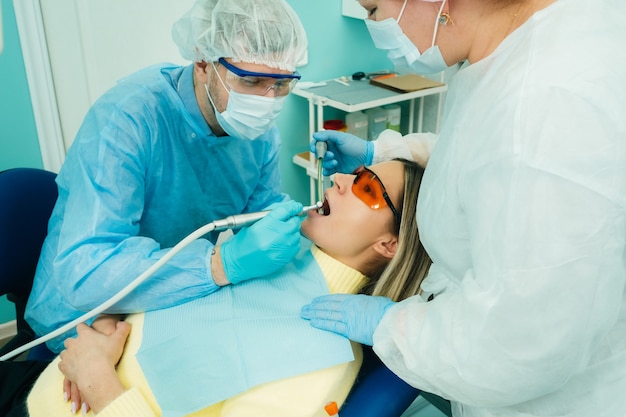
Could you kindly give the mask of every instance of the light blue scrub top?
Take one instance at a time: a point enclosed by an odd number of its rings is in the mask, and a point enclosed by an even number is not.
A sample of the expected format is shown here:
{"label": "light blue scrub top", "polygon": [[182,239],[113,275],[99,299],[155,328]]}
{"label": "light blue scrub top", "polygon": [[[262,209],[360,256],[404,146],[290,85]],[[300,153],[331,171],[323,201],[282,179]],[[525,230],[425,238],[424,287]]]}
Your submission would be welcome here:
{"label": "light blue scrub top", "polygon": [[[51,218],[26,313],[27,320],[38,335],[47,334],[104,302],[145,271],[187,235],[203,225],[230,215],[261,210],[273,203],[287,199],[280,191],[279,160],[280,138],[276,127],[254,140],[215,136],[201,114],[193,89],[193,65],[182,67],[160,63],[124,78],[95,103],[86,116],[57,179],[59,197]],[[170,307],[218,290],[211,276],[210,256],[217,234],[211,234],[190,244],[135,290],[112,308],[108,313],[131,313]],[[66,336],[49,341],[47,346],[58,353]]]}

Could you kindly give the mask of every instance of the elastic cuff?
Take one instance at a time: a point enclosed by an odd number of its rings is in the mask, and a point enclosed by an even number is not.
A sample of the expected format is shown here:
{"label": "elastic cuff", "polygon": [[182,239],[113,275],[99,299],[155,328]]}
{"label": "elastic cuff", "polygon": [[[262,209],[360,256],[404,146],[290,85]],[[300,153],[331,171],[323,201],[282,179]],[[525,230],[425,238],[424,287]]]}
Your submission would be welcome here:
{"label": "elastic cuff", "polygon": [[234,260],[229,254],[229,246],[232,242],[232,240],[237,236],[232,236],[230,239],[222,243],[220,249],[219,254],[217,254],[220,258],[225,278],[228,282],[234,285],[238,284],[239,282],[243,281],[241,274],[237,273],[238,269]]}
{"label": "elastic cuff", "polygon": [[374,156],[374,143],[369,141],[367,142],[366,143],[366,150],[365,161],[365,165],[368,166],[372,165],[373,160]]}

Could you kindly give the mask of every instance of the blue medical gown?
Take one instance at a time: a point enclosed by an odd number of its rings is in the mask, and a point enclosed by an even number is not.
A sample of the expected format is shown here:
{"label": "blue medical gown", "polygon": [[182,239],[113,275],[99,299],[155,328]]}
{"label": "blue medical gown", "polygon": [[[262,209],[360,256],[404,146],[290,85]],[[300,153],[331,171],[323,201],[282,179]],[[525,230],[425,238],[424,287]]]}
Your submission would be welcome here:
{"label": "blue medical gown", "polygon": [[[279,164],[280,139],[276,127],[255,140],[215,136],[203,118],[194,95],[192,76],[193,66],[156,65],[128,76],[100,98],[88,112],[58,176],[59,197],[49,223],[49,233],[43,247],[25,317],[38,335],[46,334],[97,306],[119,291],[167,253],[169,249],[198,227],[233,214],[262,210],[270,204],[287,199],[280,191]],[[110,313],[130,313],[170,307],[217,290],[210,271],[210,256],[217,234],[211,234],[190,244],[129,295],[111,308]],[[62,350],[62,338],[57,338],[47,344],[54,351]]]}

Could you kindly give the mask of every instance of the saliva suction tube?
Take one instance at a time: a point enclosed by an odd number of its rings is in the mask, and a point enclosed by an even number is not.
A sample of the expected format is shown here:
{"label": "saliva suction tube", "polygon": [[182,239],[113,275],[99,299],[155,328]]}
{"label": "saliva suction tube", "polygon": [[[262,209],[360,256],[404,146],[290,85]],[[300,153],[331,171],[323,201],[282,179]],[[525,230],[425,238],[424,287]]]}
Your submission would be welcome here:
{"label": "saliva suction tube", "polygon": [[[71,330],[79,324],[87,321],[110,308],[127,295],[153,274],[190,243],[212,231],[220,231],[248,226],[265,217],[271,210],[262,211],[229,216],[223,219],[214,221],[203,226],[197,229],[186,237],[173,247],[161,258],[116,294],[90,311],[85,313],[79,317],[63,326],[49,333],[19,347],[8,353],[0,357],[0,361],[6,361],[34,347],[46,342]],[[302,211],[297,215],[301,216],[305,215],[308,211],[321,208],[323,203],[319,201],[315,204],[310,206],[305,206]]]}
{"label": "saliva suction tube", "polygon": [[[318,202],[323,203],[325,199],[324,194],[324,185],[323,166],[322,162],[327,150],[327,143],[322,141],[317,141],[315,145],[315,155],[317,162],[317,194]],[[317,209],[319,214],[323,214],[323,209],[321,206]]]}

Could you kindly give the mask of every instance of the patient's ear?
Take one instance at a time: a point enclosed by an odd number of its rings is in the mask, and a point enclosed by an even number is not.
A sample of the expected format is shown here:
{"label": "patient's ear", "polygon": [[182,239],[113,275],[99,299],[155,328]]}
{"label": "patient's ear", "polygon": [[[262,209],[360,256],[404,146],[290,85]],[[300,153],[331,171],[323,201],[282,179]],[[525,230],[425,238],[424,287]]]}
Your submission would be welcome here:
{"label": "patient's ear", "polygon": [[382,238],[374,244],[374,250],[384,257],[390,259],[394,257],[397,250],[398,244],[398,240],[396,236],[389,234]]}

